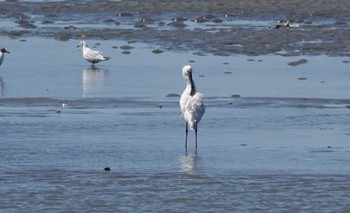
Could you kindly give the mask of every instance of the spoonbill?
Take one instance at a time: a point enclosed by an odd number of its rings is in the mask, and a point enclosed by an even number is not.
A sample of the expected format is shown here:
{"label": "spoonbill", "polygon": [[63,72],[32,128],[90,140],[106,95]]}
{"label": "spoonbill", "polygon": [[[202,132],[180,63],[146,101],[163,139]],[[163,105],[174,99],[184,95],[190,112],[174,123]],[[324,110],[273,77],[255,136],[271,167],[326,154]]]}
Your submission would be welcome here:
{"label": "spoonbill", "polygon": [[193,131],[195,131],[196,150],[197,148],[197,138],[198,124],[203,116],[205,112],[205,107],[203,103],[203,94],[196,91],[196,87],[192,75],[192,67],[189,65],[185,65],[182,70],[182,74],[186,82],[186,87],[182,94],[179,102],[181,111],[181,115],[184,119],[186,123],[186,134],[185,147],[187,151],[187,145],[188,127]]}
{"label": "spoonbill", "polygon": [[111,57],[106,57],[101,54],[103,53],[97,50],[94,50],[88,47],[86,41],[81,41],[77,47],[82,47],[83,51],[83,57],[94,66],[95,63],[100,63],[98,62],[109,60],[110,58]]}

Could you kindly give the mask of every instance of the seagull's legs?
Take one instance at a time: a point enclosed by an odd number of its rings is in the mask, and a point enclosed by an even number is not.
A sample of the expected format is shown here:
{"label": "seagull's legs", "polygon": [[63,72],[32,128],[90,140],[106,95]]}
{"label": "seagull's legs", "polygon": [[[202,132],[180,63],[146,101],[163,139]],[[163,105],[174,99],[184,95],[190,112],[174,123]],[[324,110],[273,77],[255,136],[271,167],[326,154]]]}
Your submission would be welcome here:
{"label": "seagull's legs", "polygon": [[187,143],[188,129],[188,125],[186,121],[186,128],[185,132],[186,132],[185,144],[186,152],[187,150]]}

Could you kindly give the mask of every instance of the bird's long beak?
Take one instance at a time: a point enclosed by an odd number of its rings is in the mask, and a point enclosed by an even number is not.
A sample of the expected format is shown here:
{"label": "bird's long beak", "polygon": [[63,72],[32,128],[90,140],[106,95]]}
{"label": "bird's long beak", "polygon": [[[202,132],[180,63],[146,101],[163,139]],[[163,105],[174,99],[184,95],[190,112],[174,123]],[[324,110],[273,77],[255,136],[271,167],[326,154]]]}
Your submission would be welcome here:
{"label": "bird's long beak", "polygon": [[6,50],[3,52],[7,53],[11,53]]}

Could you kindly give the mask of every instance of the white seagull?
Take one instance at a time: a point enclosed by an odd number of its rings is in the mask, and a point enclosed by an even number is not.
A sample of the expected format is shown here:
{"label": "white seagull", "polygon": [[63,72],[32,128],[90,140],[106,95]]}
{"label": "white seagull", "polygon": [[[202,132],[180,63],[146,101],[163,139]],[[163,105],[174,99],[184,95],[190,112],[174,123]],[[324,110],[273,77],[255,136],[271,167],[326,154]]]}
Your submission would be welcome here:
{"label": "white seagull", "polygon": [[5,52],[6,53],[11,53],[9,52],[4,48],[0,48],[0,65],[1,65],[4,59]]}
{"label": "white seagull", "polygon": [[83,57],[94,66],[95,63],[100,63],[98,62],[109,60],[110,58],[111,57],[106,57],[101,54],[103,53],[97,50],[94,50],[88,47],[86,41],[81,41],[77,47],[82,47],[83,51]]}
{"label": "white seagull", "polygon": [[186,81],[186,87],[180,98],[180,104],[181,114],[184,119],[186,123],[186,135],[185,146],[187,150],[187,143],[188,127],[193,131],[194,129],[195,133],[196,147],[197,150],[197,136],[198,124],[200,121],[205,112],[205,107],[203,103],[203,94],[196,91],[196,87],[192,77],[192,69],[190,65],[185,65],[182,70],[182,74],[184,78]]}

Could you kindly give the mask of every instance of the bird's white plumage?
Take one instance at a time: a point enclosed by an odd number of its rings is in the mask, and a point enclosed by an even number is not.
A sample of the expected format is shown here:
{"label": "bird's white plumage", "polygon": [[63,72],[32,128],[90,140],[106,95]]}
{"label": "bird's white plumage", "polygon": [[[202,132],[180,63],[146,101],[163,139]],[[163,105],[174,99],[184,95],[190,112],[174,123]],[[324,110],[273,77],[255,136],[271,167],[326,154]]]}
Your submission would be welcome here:
{"label": "bird's white plumage", "polygon": [[89,62],[93,64],[98,63],[102,61],[105,61],[111,59],[108,57],[106,57],[101,54],[103,53],[97,50],[94,50],[88,47],[86,41],[81,41],[78,46],[78,47],[82,47],[83,51],[83,55],[84,59],[85,59]]}
{"label": "bird's white plumage", "polygon": [[197,93],[192,97],[190,97],[190,98],[185,106],[185,110],[184,111],[183,116],[186,122],[187,122],[190,129],[193,130],[197,129],[197,126],[200,121],[202,118],[205,112],[205,108],[203,102],[203,94],[199,93]]}
{"label": "bird's white plumage", "polygon": [[194,82],[192,78],[192,70],[191,66],[187,65],[185,67],[184,65],[182,72],[183,76],[186,81],[186,87],[180,98],[180,107],[182,115],[182,116],[191,130],[197,130],[197,127],[205,112],[205,107],[203,101],[203,94],[198,92],[196,92],[196,88]]}

